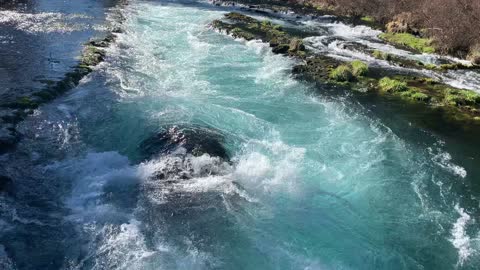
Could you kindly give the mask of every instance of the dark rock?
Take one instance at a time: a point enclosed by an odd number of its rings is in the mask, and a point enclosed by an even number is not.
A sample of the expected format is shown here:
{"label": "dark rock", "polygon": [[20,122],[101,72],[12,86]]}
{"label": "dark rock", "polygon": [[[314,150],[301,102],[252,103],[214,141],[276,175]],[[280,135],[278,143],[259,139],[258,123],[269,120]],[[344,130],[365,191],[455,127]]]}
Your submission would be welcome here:
{"label": "dark rock", "polygon": [[278,46],[272,48],[272,52],[278,54],[284,54],[288,53],[289,49],[290,49],[290,45],[288,44],[281,44],[277,45]]}
{"label": "dark rock", "polygon": [[152,137],[145,140],[140,144],[141,151],[146,158],[150,158],[153,156],[165,154],[170,154],[178,151],[184,149],[185,154],[190,154],[194,156],[200,156],[204,154],[208,154],[213,157],[218,157],[225,160],[229,158],[227,151],[223,145],[223,136],[218,131],[204,127],[198,126],[174,126],[165,129]]}
{"label": "dark rock", "polygon": [[89,45],[97,47],[102,47],[104,48],[109,46],[109,42],[108,42],[104,40],[93,40],[89,42]]}
{"label": "dark rock", "polygon": [[[95,39],[91,40],[86,44],[96,47],[100,47],[104,48],[108,47],[115,39],[117,37],[113,34],[109,34],[102,39]],[[113,30],[121,31],[120,27]]]}
{"label": "dark rock", "polygon": [[112,33],[123,33],[123,31],[120,27],[116,27],[112,29]]}

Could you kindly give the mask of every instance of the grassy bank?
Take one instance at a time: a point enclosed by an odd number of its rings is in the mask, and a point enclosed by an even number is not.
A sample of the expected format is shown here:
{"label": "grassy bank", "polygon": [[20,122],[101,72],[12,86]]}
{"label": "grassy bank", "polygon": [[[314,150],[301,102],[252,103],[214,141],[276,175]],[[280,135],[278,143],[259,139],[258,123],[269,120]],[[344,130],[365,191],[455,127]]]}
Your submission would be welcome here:
{"label": "grassy bank", "polygon": [[[274,53],[284,54],[298,59],[303,62],[292,70],[299,77],[318,83],[336,85],[363,92],[374,92],[381,96],[398,98],[398,102],[423,104],[427,110],[431,109],[435,110],[442,109],[448,119],[465,123],[480,124],[480,95],[468,90],[458,89],[428,78],[396,74],[395,71],[382,71],[388,75],[379,78],[377,72],[370,70],[367,64],[357,60],[347,63],[325,56],[315,54],[304,47],[300,36],[268,21],[260,21],[248,16],[237,13],[230,13],[225,15],[224,20],[217,20],[212,23],[213,27],[224,31],[237,38],[243,38],[247,40],[259,39],[270,44]],[[383,55],[377,57],[389,57]]]}

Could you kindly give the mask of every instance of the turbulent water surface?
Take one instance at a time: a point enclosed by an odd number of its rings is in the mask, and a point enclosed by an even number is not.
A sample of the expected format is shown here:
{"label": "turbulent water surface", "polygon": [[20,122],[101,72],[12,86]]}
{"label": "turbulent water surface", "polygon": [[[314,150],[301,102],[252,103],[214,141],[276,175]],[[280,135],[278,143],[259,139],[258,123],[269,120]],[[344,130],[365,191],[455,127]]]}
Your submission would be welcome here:
{"label": "turbulent water surface", "polygon": [[[244,42],[213,31],[207,24],[222,17],[226,10],[199,3],[165,3],[136,1],[122,8],[124,31],[108,50],[108,59],[66,96],[40,108],[18,127],[25,136],[16,151],[0,156],[4,169],[15,182],[14,195],[0,194],[0,267],[6,269],[478,269],[480,265],[480,239],[478,221],[478,160],[468,152],[459,158],[457,153],[466,148],[453,139],[446,140],[405,122],[393,124],[389,115],[382,114],[344,93],[329,89],[319,89],[290,77],[290,71],[295,61],[272,53],[268,46],[258,41]],[[206,154],[199,156],[175,153],[146,156],[141,151],[142,142],[167,127],[199,127],[216,133],[230,156],[228,160]],[[369,34],[354,28],[338,29],[341,25],[318,25],[304,21],[315,29],[335,29],[345,36],[352,31],[366,42]],[[319,32],[319,37],[311,38],[313,47],[321,48]],[[473,154],[479,147],[474,145],[469,149]]]}

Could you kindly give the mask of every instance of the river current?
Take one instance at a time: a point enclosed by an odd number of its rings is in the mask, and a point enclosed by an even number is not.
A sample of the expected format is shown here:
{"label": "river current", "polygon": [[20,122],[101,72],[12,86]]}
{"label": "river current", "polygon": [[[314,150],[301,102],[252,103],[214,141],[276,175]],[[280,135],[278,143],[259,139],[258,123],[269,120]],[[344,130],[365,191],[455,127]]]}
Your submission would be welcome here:
{"label": "river current", "polygon": [[[335,89],[323,89],[295,79],[290,72],[296,61],[272,53],[268,45],[257,41],[237,40],[211,29],[209,23],[229,10],[202,3],[173,3],[136,1],[121,7],[123,31],[108,49],[107,59],[76,88],[60,98],[39,108],[18,127],[24,136],[16,151],[0,156],[0,160],[15,183],[15,196],[0,195],[0,266],[9,269],[476,269],[480,266],[479,188],[478,156],[457,155],[465,146],[451,139],[445,139],[407,122],[393,123],[392,118],[349,94]],[[229,162],[207,154],[179,159],[178,155],[166,154],[145,158],[139,149],[142,143],[163,127],[199,126],[219,133],[230,158]],[[182,181],[174,174],[169,181],[160,181],[157,174],[181,162],[189,163],[190,178]],[[471,151],[479,150],[478,145],[473,145]]]}

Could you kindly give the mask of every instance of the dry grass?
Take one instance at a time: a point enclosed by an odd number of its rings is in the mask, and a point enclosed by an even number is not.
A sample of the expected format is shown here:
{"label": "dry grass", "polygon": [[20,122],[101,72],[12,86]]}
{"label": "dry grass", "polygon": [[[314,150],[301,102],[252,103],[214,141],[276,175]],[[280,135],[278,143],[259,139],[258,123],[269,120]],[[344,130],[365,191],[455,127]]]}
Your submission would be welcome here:
{"label": "dry grass", "polygon": [[354,16],[370,16],[379,22],[385,24],[389,23],[393,18],[401,16],[403,20],[407,20],[410,29],[418,29],[420,33],[424,36],[432,39],[437,50],[444,53],[457,54],[464,57],[471,49],[480,44],[480,0],[307,0],[303,2],[308,2],[317,5],[326,5],[334,9],[339,13],[343,15]]}

